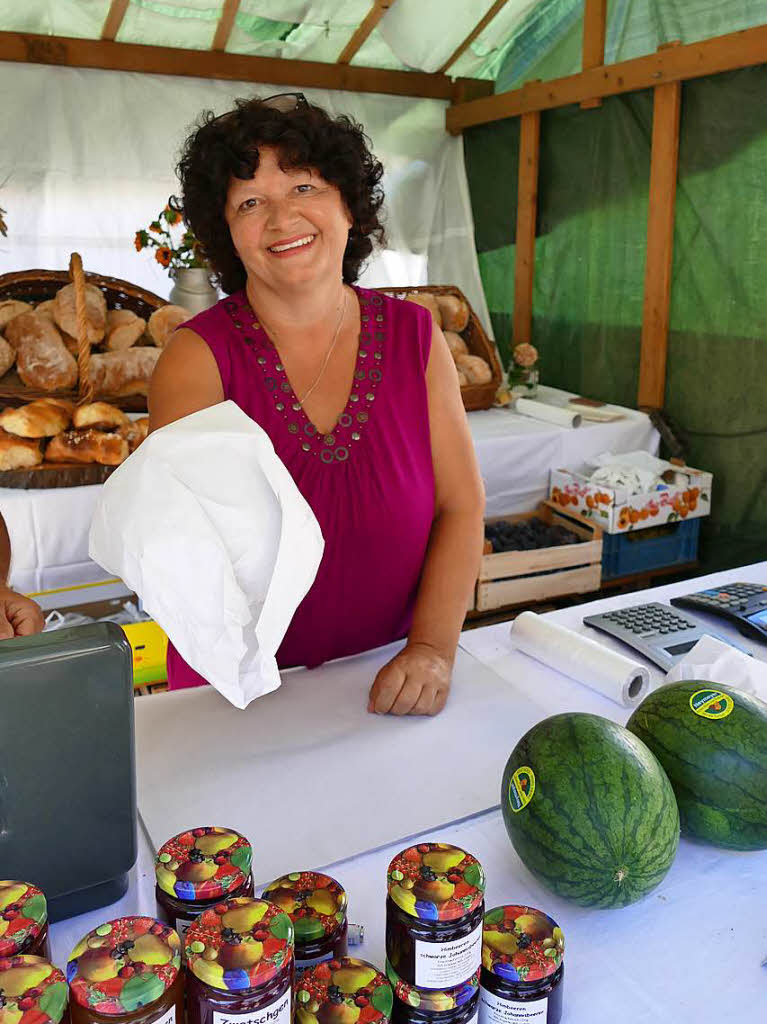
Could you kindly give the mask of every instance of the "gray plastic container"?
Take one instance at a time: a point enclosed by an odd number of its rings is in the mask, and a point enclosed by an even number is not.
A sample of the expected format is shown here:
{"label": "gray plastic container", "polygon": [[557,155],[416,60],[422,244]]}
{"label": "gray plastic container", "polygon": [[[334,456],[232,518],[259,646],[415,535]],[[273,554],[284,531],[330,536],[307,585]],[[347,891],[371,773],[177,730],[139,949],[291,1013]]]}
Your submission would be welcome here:
{"label": "gray plastic container", "polygon": [[124,895],[137,852],[135,759],[132,662],[131,648],[122,630],[112,623],[97,623],[0,641],[0,878],[25,880],[39,886],[46,895],[51,922],[110,904]]}

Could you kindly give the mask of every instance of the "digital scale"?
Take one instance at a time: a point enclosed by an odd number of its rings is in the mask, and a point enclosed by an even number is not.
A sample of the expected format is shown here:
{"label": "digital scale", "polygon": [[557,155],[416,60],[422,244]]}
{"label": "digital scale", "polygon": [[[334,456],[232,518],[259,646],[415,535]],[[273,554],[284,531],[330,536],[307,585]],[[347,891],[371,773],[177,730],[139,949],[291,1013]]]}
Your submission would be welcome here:
{"label": "digital scale", "polygon": [[673,605],[719,616],[731,622],[746,637],[764,642],[767,638],[767,586],[748,583],[733,583],[717,588],[713,588],[689,595],[670,599]]}

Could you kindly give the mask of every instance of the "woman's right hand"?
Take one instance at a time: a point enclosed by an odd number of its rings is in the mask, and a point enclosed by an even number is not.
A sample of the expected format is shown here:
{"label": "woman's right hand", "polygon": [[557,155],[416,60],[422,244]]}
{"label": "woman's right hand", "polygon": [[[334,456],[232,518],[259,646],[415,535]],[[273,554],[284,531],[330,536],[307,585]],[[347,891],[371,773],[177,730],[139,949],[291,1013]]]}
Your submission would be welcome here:
{"label": "woman's right hand", "polygon": [[43,613],[39,605],[29,598],[14,591],[6,586],[1,586],[0,591],[0,640],[13,638],[15,636],[27,636],[42,632],[44,625],[44,618]]}

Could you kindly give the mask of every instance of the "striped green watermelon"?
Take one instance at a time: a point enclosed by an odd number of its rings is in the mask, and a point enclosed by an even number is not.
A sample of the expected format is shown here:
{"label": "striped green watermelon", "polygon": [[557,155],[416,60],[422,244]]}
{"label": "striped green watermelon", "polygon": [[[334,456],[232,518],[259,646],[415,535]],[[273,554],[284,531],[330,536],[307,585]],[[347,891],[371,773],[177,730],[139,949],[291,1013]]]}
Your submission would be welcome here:
{"label": "striped green watermelon", "polygon": [[567,713],[547,718],[528,731],[514,748],[503,774],[501,803],[505,824],[514,848],[527,868],[544,884],[564,898],[584,906],[607,908],[627,906],[642,898],[661,882],[673,862],[679,839],[679,817],[674,794],[666,774],[650,750],[624,727],[593,714]]}
{"label": "striped green watermelon", "polygon": [[704,681],[684,681],[662,687],[650,694],[632,714],[626,727],[648,745],[664,767],[674,789],[679,809],[683,833],[719,846],[740,850],[767,849],[767,704],[744,693]]}

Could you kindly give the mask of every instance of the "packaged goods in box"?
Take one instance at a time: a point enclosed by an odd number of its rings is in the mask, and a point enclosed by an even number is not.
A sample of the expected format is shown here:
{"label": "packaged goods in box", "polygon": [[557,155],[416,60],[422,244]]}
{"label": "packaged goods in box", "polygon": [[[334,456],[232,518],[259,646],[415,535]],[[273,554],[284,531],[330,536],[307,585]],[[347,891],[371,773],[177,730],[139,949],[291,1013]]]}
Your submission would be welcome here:
{"label": "packaged goods in box", "polygon": [[550,477],[550,499],[558,508],[576,513],[596,523],[608,534],[624,533],[662,524],[697,518],[710,514],[711,504],[712,474],[686,466],[677,466],[644,452],[633,452],[618,456],[604,455],[595,460],[595,464],[574,469],[554,469]]}
{"label": "packaged goods in box", "polygon": [[605,534],[603,538],[602,579],[607,580],[657,569],[684,565],[696,561],[697,557],[700,523],[699,518],[685,521],[678,521],[644,530],[623,534]]}

